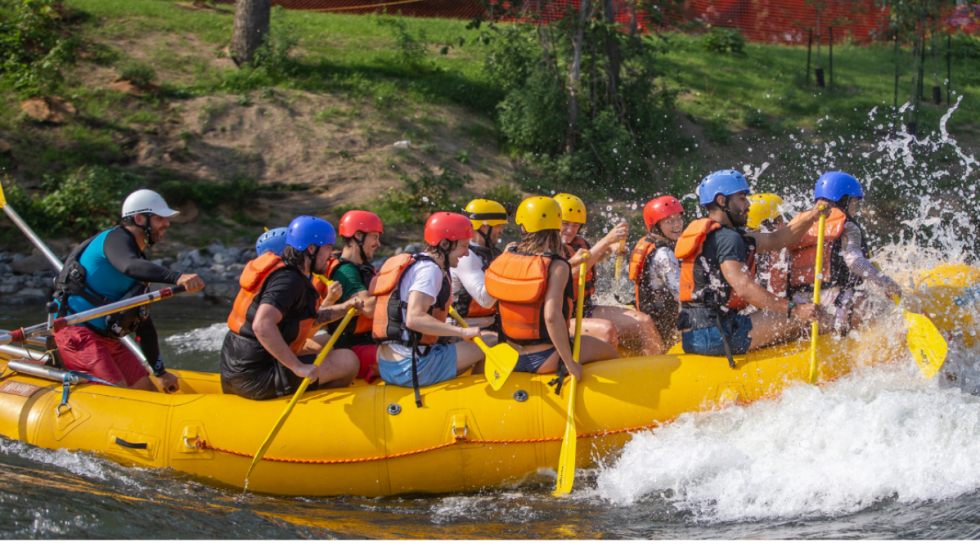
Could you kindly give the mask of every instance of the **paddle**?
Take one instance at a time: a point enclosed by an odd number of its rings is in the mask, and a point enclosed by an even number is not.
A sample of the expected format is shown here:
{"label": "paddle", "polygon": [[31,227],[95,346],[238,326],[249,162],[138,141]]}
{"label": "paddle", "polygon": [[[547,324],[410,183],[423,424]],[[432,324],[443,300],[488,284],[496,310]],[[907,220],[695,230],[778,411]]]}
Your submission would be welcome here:
{"label": "paddle", "polygon": [[[485,354],[486,359],[485,374],[490,385],[496,392],[500,390],[515,367],[519,356],[518,352],[506,343],[501,343],[490,349],[480,337],[475,337],[473,340]],[[451,305],[449,313],[461,327],[466,328],[470,327]]]}
{"label": "paddle", "polygon": [[[819,306],[820,302],[820,293],[823,276],[823,250],[826,215],[824,211],[824,206],[818,207],[821,211],[818,226],[818,231],[814,280],[814,304]],[[809,380],[810,384],[815,384],[817,379],[817,351],[819,332],[819,322],[813,321],[811,327],[811,351]]]}
{"label": "paddle", "polygon": [[[566,427],[560,452],[556,486],[553,496],[559,497],[569,493],[573,488],[577,438],[577,432],[574,417],[574,413],[576,394],[576,378],[570,374],[570,395],[566,421]],[[583,310],[583,300],[578,300],[576,307],[576,320],[573,353],[573,358],[577,363],[580,356]],[[586,263],[583,259],[579,272],[578,290],[580,298],[584,297],[586,276]],[[583,258],[587,260],[589,256],[587,252]]]}
{"label": "paddle", "polygon": [[[13,208],[13,207],[7,204],[5,198],[1,183],[0,186],[0,206],[17,227],[25,234],[32,243],[47,259],[55,268],[59,273],[63,268],[63,264],[60,260],[19,216]],[[137,357],[146,372],[152,376],[154,370],[148,361],[140,346],[136,342],[132,336],[128,335],[119,339],[127,349]],[[168,393],[172,391],[168,389],[166,390]]]}
{"label": "paddle", "polygon": [[[311,382],[310,378],[304,378],[296,392],[284,411],[272,429],[259,448],[246,474],[245,478],[246,488],[250,473],[259,462],[267,451],[275,437],[283,426],[290,413]],[[314,362],[315,366],[321,364],[355,314],[356,309],[351,307],[342,321],[335,331],[328,342],[317,356]]]}
{"label": "paddle", "polygon": [[[913,313],[906,309],[902,308],[905,319],[908,347],[912,356],[915,360],[924,378],[929,379],[935,376],[942,367],[948,351],[948,344],[942,336],[932,321],[922,314]],[[899,297],[892,297],[896,304],[901,308]]]}
{"label": "paddle", "polygon": [[626,242],[625,238],[620,240],[616,259],[614,277],[614,297],[619,303],[623,303],[618,294],[620,285],[620,281],[622,269],[623,257],[624,251],[625,253]]}
{"label": "paddle", "polygon": [[26,338],[50,335],[59,331],[70,325],[76,324],[132,308],[159,301],[168,298],[185,291],[184,286],[176,286],[172,288],[166,288],[153,292],[133,297],[80,313],[54,319],[51,325],[46,322],[0,335],[0,346],[13,342],[23,342]]}

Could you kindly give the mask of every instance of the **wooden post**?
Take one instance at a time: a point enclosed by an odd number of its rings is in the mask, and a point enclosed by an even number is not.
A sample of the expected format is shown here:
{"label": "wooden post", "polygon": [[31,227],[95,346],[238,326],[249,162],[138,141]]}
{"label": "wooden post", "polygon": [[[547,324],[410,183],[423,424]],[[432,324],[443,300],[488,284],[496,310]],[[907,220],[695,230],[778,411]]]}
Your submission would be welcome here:
{"label": "wooden post", "polygon": [[894,109],[897,114],[897,100],[899,84],[899,51],[898,34],[896,30],[893,37],[894,43],[894,63],[895,67],[894,88]]}
{"label": "wooden post", "polygon": [[946,84],[947,92],[947,105],[951,105],[950,89],[951,91],[951,35],[947,35],[947,80]]}
{"label": "wooden post", "polygon": [[829,29],[829,42],[828,46],[829,50],[829,74],[830,88],[833,89],[833,81],[834,83],[833,74],[833,29],[832,25]]}
{"label": "wooden post", "polygon": [[806,85],[810,85],[810,76],[811,56],[813,35],[812,27],[809,31],[808,46],[807,58],[806,77]]}

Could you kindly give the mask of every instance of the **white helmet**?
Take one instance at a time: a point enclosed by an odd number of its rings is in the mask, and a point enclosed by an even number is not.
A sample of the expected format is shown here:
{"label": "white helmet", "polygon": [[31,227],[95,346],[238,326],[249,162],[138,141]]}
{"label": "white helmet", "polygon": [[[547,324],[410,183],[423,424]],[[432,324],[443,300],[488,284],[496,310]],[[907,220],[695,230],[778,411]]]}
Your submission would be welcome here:
{"label": "white helmet", "polygon": [[179,213],[179,211],[172,210],[158,193],[151,190],[141,189],[130,194],[125,200],[122,206],[122,217],[124,218],[146,213],[169,218]]}

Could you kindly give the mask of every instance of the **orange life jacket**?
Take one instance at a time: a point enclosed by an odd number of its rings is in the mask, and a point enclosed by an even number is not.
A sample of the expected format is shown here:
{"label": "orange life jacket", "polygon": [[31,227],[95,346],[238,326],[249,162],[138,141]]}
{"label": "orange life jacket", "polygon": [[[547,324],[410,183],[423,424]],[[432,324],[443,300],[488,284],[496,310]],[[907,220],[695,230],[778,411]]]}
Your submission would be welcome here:
{"label": "orange life jacket", "polygon": [[[260,297],[269,276],[276,271],[287,267],[280,257],[271,252],[267,252],[251,261],[245,266],[239,281],[241,288],[237,296],[227,322],[229,329],[236,334],[255,337],[251,325],[258,307],[256,299]],[[314,322],[314,318],[302,320],[299,324],[299,329],[296,336],[289,344],[289,349],[298,354],[305,343]],[[319,300],[315,306],[319,307]]]}
{"label": "orange life jacket", "polygon": [[[412,337],[418,345],[432,345],[449,339],[442,339],[438,336],[423,334],[411,330],[406,326],[402,311],[408,307],[407,302],[400,297],[400,284],[406,270],[417,262],[436,262],[427,255],[404,253],[389,258],[371,282],[369,289],[370,295],[378,297],[374,313],[372,329],[372,336],[379,343],[395,342],[409,347],[413,346]],[[450,277],[446,276],[443,280],[438,296],[427,312],[441,322],[445,322],[452,297]],[[410,340],[406,342],[401,335],[403,331],[409,332]]]}
{"label": "orange life jacket", "polygon": [[[348,348],[352,346],[372,343],[373,339],[371,335],[373,324],[372,318],[366,315],[357,315],[354,324],[349,324],[335,345],[336,348]],[[345,264],[352,264],[357,268],[365,287],[369,287],[374,276],[377,272],[372,265],[366,263],[361,265],[345,259],[337,252],[330,260],[323,276],[328,279],[332,279],[335,272],[339,267]],[[320,294],[321,301],[326,299],[328,288],[319,278],[314,278],[314,284]],[[326,325],[331,333],[339,326],[340,321],[336,321]]]}
{"label": "orange life jacket", "polygon": [[[492,316],[498,312],[498,307],[496,303],[491,308],[485,308],[471,296],[464,286],[454,303],[454,307],[460,316],[474,318]],[[493,248],[478,246],[472,243],[469,245],[470,253],[476,255],[481,259],[482,269],[485,273],[488,268],[494,259],[494,252]]]}
{"label": "orange life jacket", "polygon": [[635,295],[636,305],[638,309],[641,303],[642,278],[646,264],[649,258],[657,250],[657,245],[648,236],[644,236],[637,243],[631,255],[628,271],[628,276],[631,281],[635,282]]}
{"label": "orange life jacket", "polygon": [[[719,223],[709,218],[703,218],[693,222],[686,228],[675,246],[675,254],[681,262],[680,293],[680,302],[702,302],[703,289],[696,289],[695,274],[695,267],[697,260],[701,255],[704,241],[710,233],[723,228]],[[721,274],[717,274],[718,279],[730,290],[729,299],[726,306],[733,310],[741,310],[749,305],[737,295]],[[754,247],[750,248],[747,266],[750,274],[754,279],[755,273],[755,256]]]}
{"label": "orange life jacket", "polygon": [[[565,252],[565,259],[570,260],[578,251],[583,249],[587,251],[591,249],[591,245],[583,238],[577,235],[570,244],[564,244]],[[591,269],[587,270],[585,290],[586,301],[585,305],[588,306],[591,302],[591,298],[595,291],[596,268],[594,265]],[[578,285],[573,286],[575,300],[578,301]]]}
{"label": "orange life jacket", "polygon": [[[541,255],[523,254],[509,249],[492,262],[486,272],[486,287],[488,294],[498,300],[503,334],[511,341],[524,345],[551,343],[551,338],[546,327],[544,309],[550,264],[555,261],[567,262],[558,255],[549,253]],[[574,296],[571,274],[565,290],[565,300],[562,306],[562,312],[567,324],[572,310]]]}
{"label": "orange life jacket", "polygon": [[[789,287],[793,288],[806,285],[813,284],[815,280],[818,231],[818,223],[814,223],[812,227],[798,241],[787,248],[790,252],[789,273]],[[828,282],[831,274],[832,253],[833,245],[842,235],[847,218],[844,212],[836,208],[832,208],[825,221],[822,267],[821,272],[825,286]],[[802,214],[792,220],[797,221]]]}

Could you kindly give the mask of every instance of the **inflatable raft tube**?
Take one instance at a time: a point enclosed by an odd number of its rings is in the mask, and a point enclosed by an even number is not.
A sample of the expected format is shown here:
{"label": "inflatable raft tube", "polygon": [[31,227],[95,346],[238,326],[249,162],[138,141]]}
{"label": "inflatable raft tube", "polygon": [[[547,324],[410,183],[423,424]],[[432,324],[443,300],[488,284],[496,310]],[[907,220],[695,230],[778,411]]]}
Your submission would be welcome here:
{"label": "inflatable raft tube", "polygon": [[[469,376],[422,389],[423,409],[415,408],[412,390],[381,384],[306,393],[247,483],[250,491],[282,495],[326,496],[347,494],[370,497],[415,492],[462,492],[517,482],[539,470],[556,468],[565,422],[567,391],[559,398],[546,383],[553,377],[514,373],[500,392],[492,390],[483,376]],[[0,434],[44,448],[89,451],[125,464],[155,468],[171,468],[240,489],[253,455],[290,398],[258,402],[221,394],[219,376],[180,370],[181,394],[169,395],[86,384],[72,386],[68,400],[71,410],[61,409],[62,385],[13,372],[0,360]],[[786,344],[736,357],[737,367],[730,369],[726,359],[683,354],[629,358],[590,364],[580,386],[575,408],[579,438],[577,466],[584,467],[622,447],[634,432],[668,423],[679,415],[772,396],[808,378],[808,341]],[[828,382],[864,364],[873,365],[907,354],[901,332],[870,332],[846,338],[820,337],[820,380]]]}

